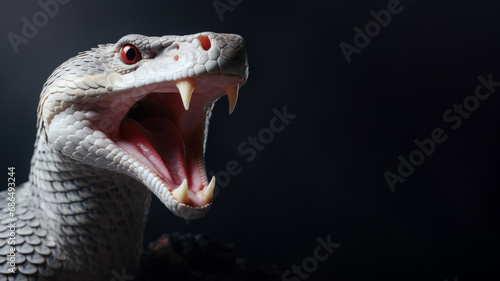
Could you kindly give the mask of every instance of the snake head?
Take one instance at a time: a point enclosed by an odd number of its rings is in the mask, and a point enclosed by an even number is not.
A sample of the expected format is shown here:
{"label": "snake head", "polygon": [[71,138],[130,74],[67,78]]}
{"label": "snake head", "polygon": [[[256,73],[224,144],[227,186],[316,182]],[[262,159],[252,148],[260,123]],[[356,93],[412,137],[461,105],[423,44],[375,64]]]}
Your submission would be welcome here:
{"label": "snake head", "polygon": [[149,37],[140,35],[127,35],[114,44],[100,45],[92,50],[80,53],[57,68],[44,85],[39,106],[39,135],[51,148],[72,159],[88,165],[128,175],[142,183],[162,201],[175,214],[188,220],[203,216],[209,210],[216,178],[208,179],[204,162],[204,154],[210,116],[214,103],[221,97],[227,94],[231,113],[237,101],[238,89],[246,82],[248,75],[248,65],[243,40],[239,35],[205,32],[186,36]]}

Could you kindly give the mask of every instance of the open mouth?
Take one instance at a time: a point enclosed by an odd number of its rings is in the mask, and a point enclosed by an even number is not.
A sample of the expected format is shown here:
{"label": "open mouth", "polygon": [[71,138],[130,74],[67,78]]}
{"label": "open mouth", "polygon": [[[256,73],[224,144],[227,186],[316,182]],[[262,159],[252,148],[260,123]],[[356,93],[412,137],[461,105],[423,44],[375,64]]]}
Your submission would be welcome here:
{"label": "open mouth", "polygon": [[238,95],[239,86],[245,81],[241,76],[229,74],[210,74],[202,76],[179,80],[174,82],[165,82],[145,93],[128,95],[128,100],[130,107],[126,113],[120,112],[121,121],[118,131],[111,133],[113,142],[121,148],[150,169],[161,179],[178,202],[193,207],[199,207],[210,204],[215,184],[215,178],[208,180],[204,160],[205,145],[208,129],[208,123],[213,105],[217,99],[224,95],[228,95],[230,114],[234,109]]}

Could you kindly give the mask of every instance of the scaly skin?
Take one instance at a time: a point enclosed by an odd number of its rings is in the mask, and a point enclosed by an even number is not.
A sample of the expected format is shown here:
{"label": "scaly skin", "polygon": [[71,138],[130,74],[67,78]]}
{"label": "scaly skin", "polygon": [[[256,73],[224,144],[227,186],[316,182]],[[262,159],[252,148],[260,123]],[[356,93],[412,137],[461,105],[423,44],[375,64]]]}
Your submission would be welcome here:
{"label": "scaly skin", "polygon": [[[6,207],[0,213],[0,280],[104,280],[112,280],[112,271],[132,275],[137,271],[142,247],[142,238],[152,193],[176,215],[188,219],[200,218],[210,207],[214,183],[207,179],[203,158],[208,122],[213,103],[227,91],[232,112],[236,100],[238,87],[244,84],[248,75],[248,66],[242,38],[234,35],[205,32],[187,36],[148,37],[139,35],[127,35],[114,44],[102,45],[68,60],[55,70],[44,85],[38,110],[38,130],[29,181],[16,188],[16,261],[15,274],[9,274],[10,265],[6,259],[12,246],[6,243],[11,232],[8,227],[9,211]],[[140,53],[137,63],[124,60],[123,46],[134,45]],[[0,200],[7,203],[7,192],[1,192]]]}

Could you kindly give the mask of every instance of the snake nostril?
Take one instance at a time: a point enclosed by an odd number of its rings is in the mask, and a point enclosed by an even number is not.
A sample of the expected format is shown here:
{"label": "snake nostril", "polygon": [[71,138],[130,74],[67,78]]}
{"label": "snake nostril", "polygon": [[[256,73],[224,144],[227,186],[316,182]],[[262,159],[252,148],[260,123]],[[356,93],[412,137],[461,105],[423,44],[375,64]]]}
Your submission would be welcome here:
{"label": "snake nostril", "polygon": [[201,35],[198,38],[199,42],[200,41],[202,48],[206,51],[207,51],[211,48],[211,44],[210,40],[207,36]]}

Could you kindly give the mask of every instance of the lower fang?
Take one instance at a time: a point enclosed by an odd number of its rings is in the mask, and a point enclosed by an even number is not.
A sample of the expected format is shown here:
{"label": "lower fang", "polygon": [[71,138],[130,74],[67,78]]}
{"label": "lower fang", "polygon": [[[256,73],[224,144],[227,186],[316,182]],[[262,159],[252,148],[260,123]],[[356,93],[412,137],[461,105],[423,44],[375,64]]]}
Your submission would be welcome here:
{"label": "lower fang", "polygon": [[205,187],[203,191],[203,198],[206,203],[208,203],[211,201],[213,194],[215,186],[215,180],[216,182],[215,176],[213,176],[208,186]]}
{"label": "lower fang", "polygon": [[188,188],[187,180],[185,178],[184,180],[178,188],[172,191],[172,194],[173,196],[178,202],[186,204],[189,203]]}

